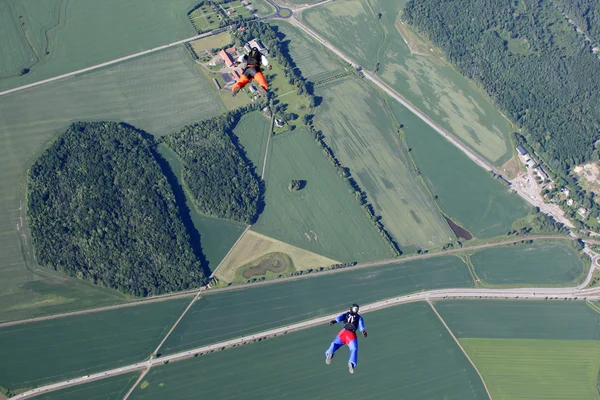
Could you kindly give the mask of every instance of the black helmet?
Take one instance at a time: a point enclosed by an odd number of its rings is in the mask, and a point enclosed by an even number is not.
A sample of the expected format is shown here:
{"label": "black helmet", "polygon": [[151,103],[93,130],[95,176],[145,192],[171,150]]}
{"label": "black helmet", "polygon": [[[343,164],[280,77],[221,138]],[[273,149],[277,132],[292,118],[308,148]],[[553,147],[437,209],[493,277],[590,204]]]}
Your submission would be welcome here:
{"label": "black helmet", "polygon": [[353,304],[351,308],[350,307],[350,312],[354,314],[357,314],[359,310],[359,305],[357,304]]}

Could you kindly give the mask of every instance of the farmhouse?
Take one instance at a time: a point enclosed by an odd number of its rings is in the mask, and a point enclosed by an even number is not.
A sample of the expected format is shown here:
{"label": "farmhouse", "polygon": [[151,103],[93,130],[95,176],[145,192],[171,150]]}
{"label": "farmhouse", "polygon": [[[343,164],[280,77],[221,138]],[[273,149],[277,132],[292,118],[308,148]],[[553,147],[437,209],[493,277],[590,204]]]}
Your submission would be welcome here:
{"label": "farmhouse", "polygon": [[578,214],[582,216],[582,218],[583,216],[584,218],[588,211],[586,208],[582,207],[578,209]]}
{"label": "farmhouse", "polygon": [[255,39],[250,40],[244,47],[248,53],[249,52],[250,52],[253,47],[255,47],[263,54],[268,54],[268,49],[264,46],[260,40],[255,38]]}
{"label": "farmhouse", "polygon": [[251,93],[254,93],[258,90],[253,86],[255,85],[251,85],[250,84],[249,89]]}
{"label": "farmhouse", "polygon": [[284,125],[283,121],[279,120],[280,119],[275,119],[276,126],[281,128],[281,127],[285,126]]}
{"label": "farmhouse", "polygon": [[519,146],[516,147],[516,149],[520,154],[524,156],[528,154],[527,150],[523,147],[519,145]]}
{"label": "farmhouse", "polygon": [[219,55],[224,61],[227,66],[227,67],[231,67],[233,65],[233,61],[230,55],[230,54],[223,50],[222,49],[219,53]]}
{"label": "farmhouse", "polygon": [[233,77],[237,80],[239,80],[240,76],[240,73],[237,71],[236,70],[232,71],[232,73]]}

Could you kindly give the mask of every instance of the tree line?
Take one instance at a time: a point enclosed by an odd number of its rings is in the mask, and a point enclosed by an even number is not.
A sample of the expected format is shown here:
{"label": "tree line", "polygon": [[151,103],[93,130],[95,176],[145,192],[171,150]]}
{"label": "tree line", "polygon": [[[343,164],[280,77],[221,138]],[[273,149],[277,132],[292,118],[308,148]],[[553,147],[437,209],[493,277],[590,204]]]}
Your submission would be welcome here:
{"label": "tree line", "polygon": [[191,194],[192,200],[199,211],[203,214],[249,224],[254,223],[257,219],[264,195],[262,182],[237,144],[231,131],[243,113],[261,108],[265,104],[259,102],[195,124],[184,127],[179,132],[164,137],[160,140],[174,151],[182,161],[182,174],[183,182]]}
{"label": "tree line", "polygon": [[204,266],[191,249],[189,235],[181,219],[173,193],[155,157],[155,143],[152,137],[125,124],[112,122],[78,122],[68,127],[34,163],[28,171],[27,194],[27,218],[38,263],[69,275],[134,296],[146,296],[199,287],[205,281]]}
{"label": "tree line", "polygon": [[455,65],[462,74],[476,82],[517,125],[524,128],[527,142],[547,159],[552,168],[565,175],[573,165],[600,159],[599,151],[593,148],[600,131],[600,66],[589,45],[575,32],[549,0],[527,0],[523,2],[507,2],[499,0],[476,0],[465,2],[454,0],[442,2],[434,0],[411,0],[405,7],[402,18],[444,51],[449,61]]}
{"label": "tree line", "polygon": [[554,0],[558,7],[573,20],[577,27],[584,31],[587,35],[596,45],[600,45],[600,0]]}

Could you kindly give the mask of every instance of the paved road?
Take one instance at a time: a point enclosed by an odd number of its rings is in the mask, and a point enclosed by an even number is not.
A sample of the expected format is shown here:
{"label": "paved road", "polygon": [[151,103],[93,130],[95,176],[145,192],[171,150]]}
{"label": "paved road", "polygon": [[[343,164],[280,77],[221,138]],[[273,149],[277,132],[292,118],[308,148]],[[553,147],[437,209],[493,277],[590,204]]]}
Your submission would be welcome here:
{"label": "paved road", "polygon": [[[36,395],[118,375],[141,370],[147,370],[151,367],[230,348],[247,344],[296,331],[327,323],[334,315],[329,315],[286,326],[185,351],[125,366],[56,383],[37,388],[12,397],[12,399],[23,399],[32,397]],[[428,301],[452,298],[459,299],[479,298],[490,299],[546,300],[552,298],[557,298],[563,300],[600,300],[600,288],[581,290],[580,286],[571,288],[530,288],[508,289],[454,289],[432,290],[409,295],[401,296],[365,305],[361,307],[362,314],[397,305],[420,301]],[[586,284],[590,280],[599,256],[595,256],[593,267],[590,271]]]}
{"label": "paved road", "polygon": [[[305,275],[295,276],[228,287],[224,288],[207,290],[204,295],[244,289],[259,286],[275,284],[296,280],[314,278],[326,275],[340,273],[352,270],[375,267],[408,262],[412,261],[462,253],[482,249],[494,247],[498,247],[526,240],[542,240],[546,239],[559,240],[575,240],[574,237],[565,236],[543,235],[537,235],[535,236],[516,236],[512,239],[468,247],[454,249],[438,252],[385,260],[367,263],[363,263],[350,267]],[[122,308],[143,305],[153,302],[162,301],[177,298],[196,296],[201,291],[205,291],[204,287],[201,288],[172,295],[164,295],[129,303],[52,315],[23,320],[0,323],[0,328],[4,327],[17,325],[72,316],[112,310]],[[600,244],[600,242],[590,242]]]}

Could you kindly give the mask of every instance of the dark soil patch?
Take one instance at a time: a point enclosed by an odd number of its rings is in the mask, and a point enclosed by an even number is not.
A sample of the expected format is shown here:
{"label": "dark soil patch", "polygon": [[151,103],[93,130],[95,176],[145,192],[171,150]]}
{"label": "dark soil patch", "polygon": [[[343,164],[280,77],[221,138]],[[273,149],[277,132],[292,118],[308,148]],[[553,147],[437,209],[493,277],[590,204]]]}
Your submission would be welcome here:
{"label": "dark soil patch", "polygon": [[455,223],[455,222],[450,219],[446,217],[444,217],[452,230],[456,235],[457,237],[469,240],[473,238],[472,234],[468,231]]}
{"label": "dark soil patch", "polygon": [[249,268],[249,269],[243,272],[243,277],[248,278],[258,275],[264,275],[268,271],[276,273],[285,271],[288,267],[288,261],[283,257],[279,255],[274,255],[267,259],[260,262],[258,266]]}

